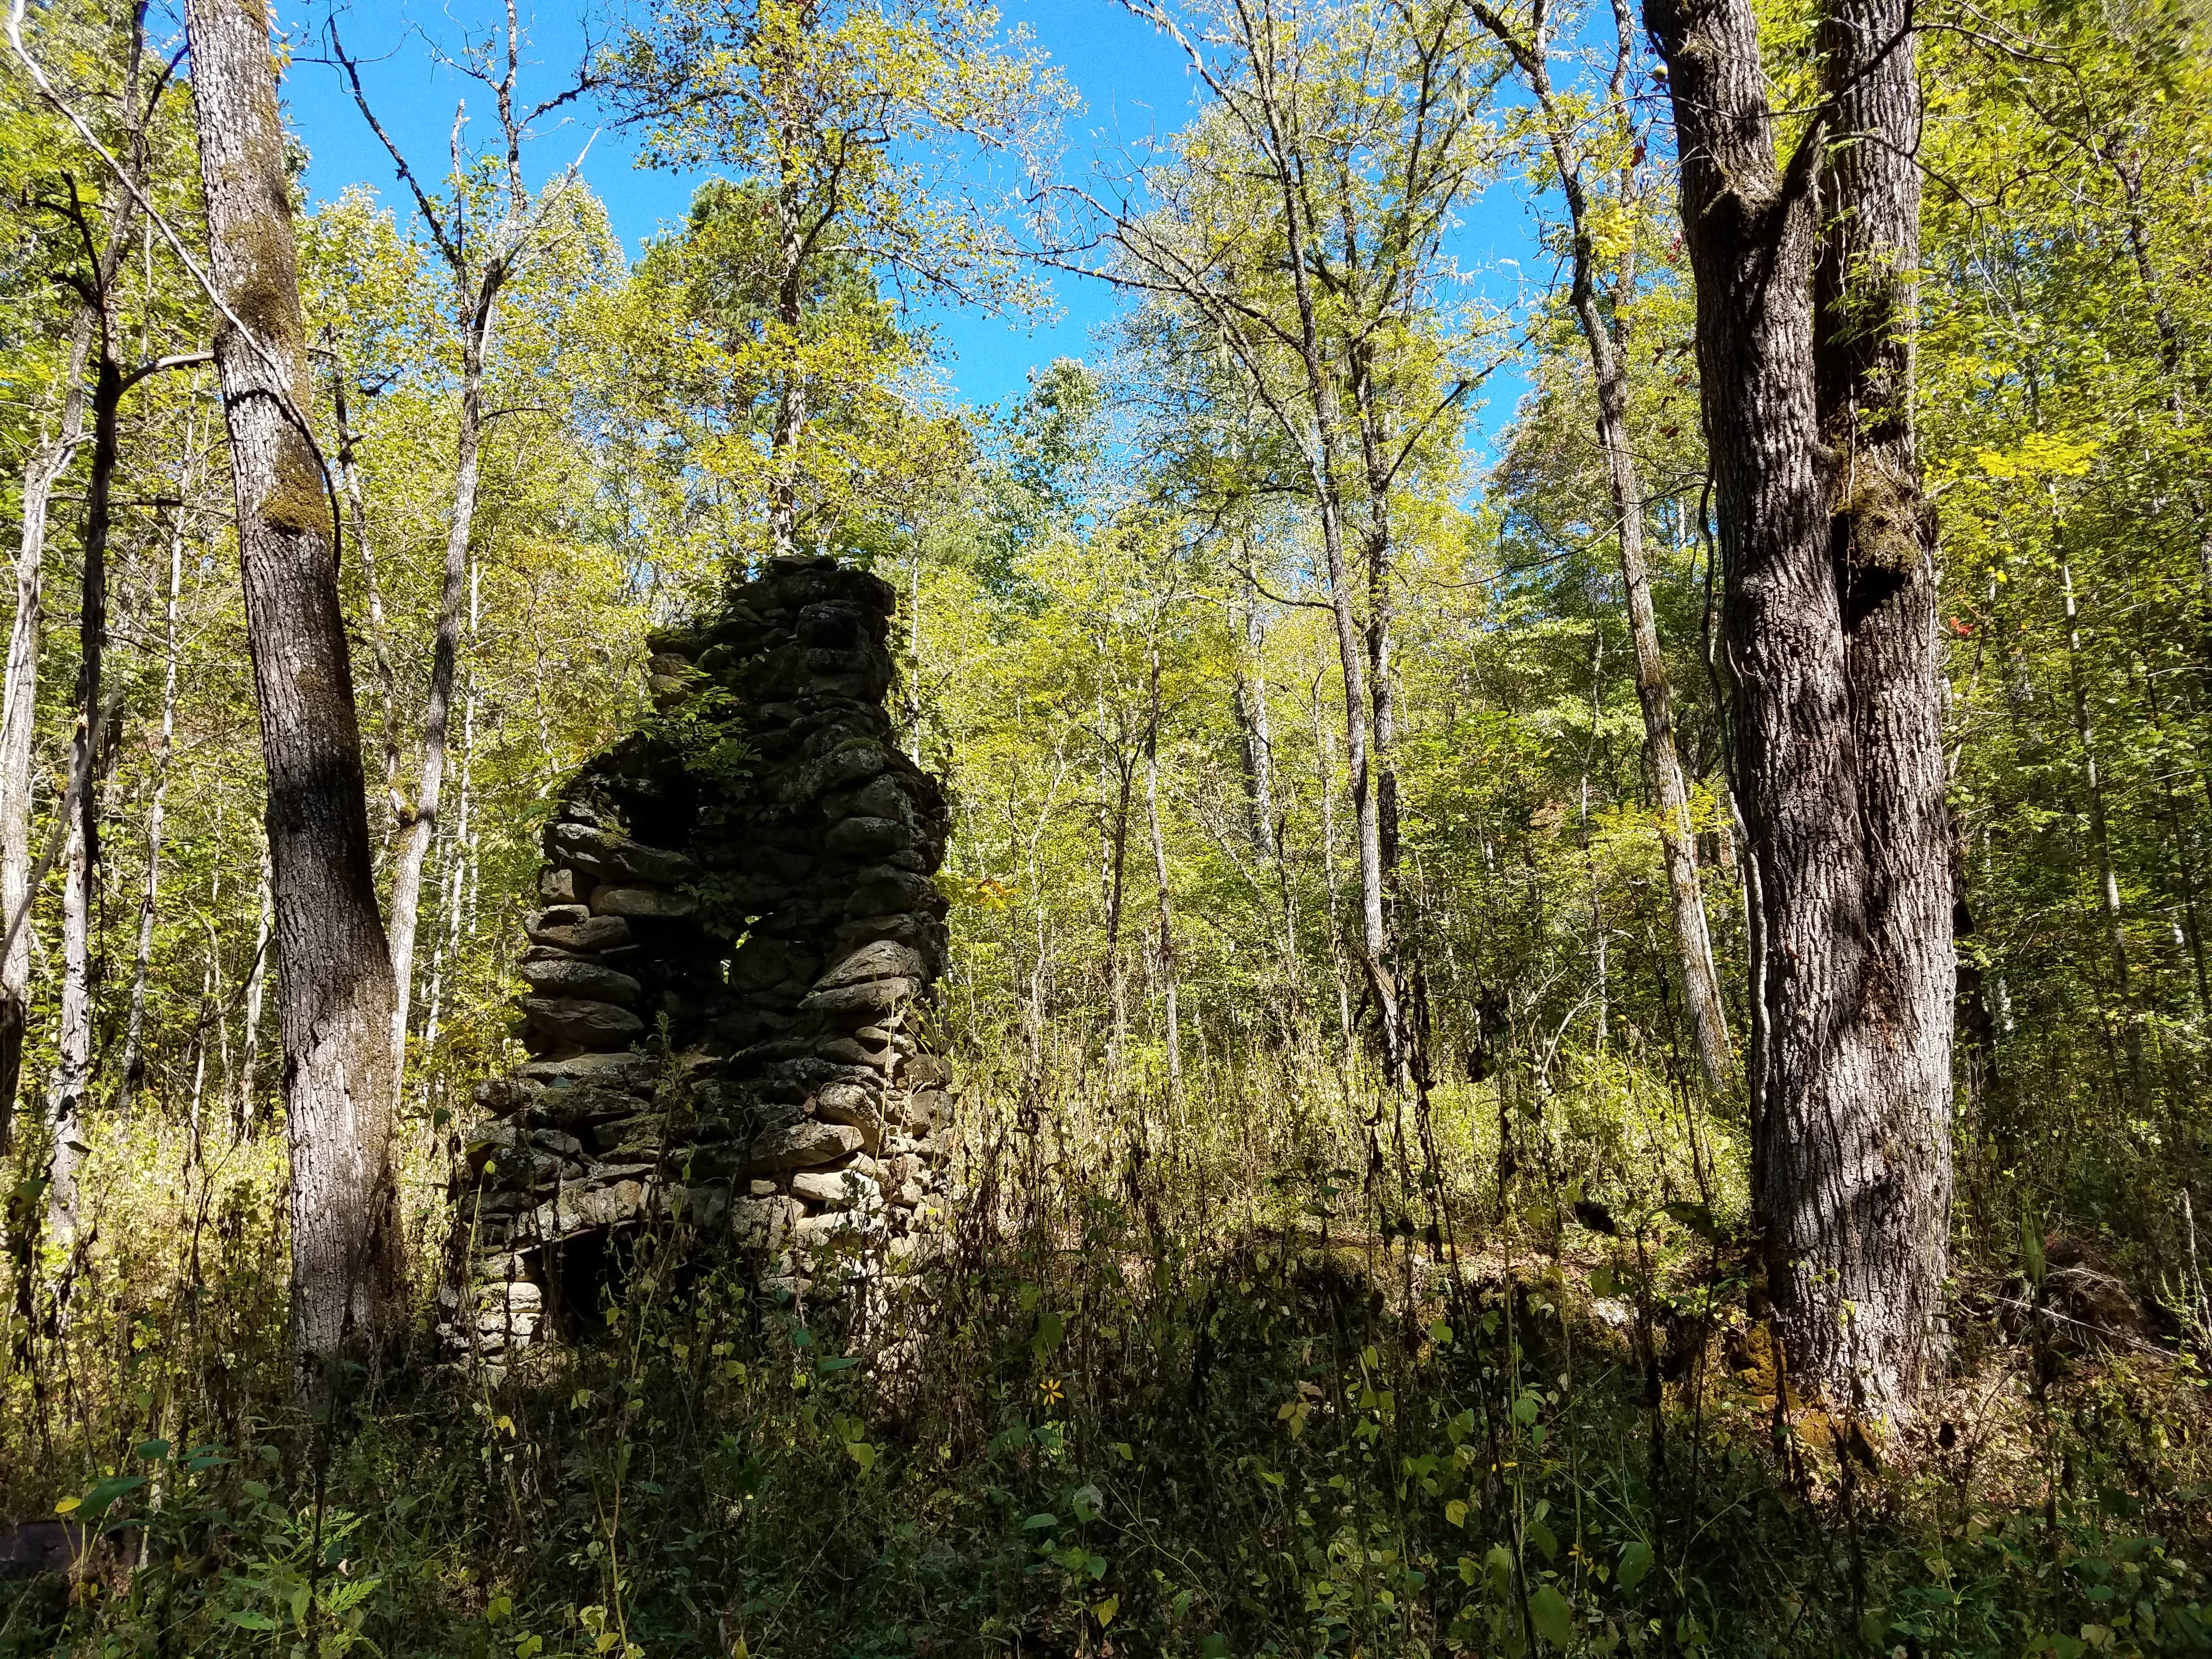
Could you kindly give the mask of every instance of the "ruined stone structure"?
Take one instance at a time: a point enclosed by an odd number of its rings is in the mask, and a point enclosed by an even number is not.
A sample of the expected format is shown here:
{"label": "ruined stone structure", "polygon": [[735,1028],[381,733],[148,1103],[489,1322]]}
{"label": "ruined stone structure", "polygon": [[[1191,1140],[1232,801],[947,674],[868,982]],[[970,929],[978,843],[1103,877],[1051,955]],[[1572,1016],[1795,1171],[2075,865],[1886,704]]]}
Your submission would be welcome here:
{"label": "ruined stone structure", "polygon": [[874,576],[813,559],[776,561],[705,623],[655,634],[649,684],[659,714],[580,769],[545,830],[541,895],[518,966],[527,1064],[476,1091],[485,1115],[470,1134],[456,1181],[460,1254],[444,1296],[442,1334],[457,1347],[489,1353],[532,1340],[544,1322],[588,1322],[627,1232],[652,1224],[682,1226],[693,1250],[740,1255],[766,1285],[803,1295],[895,1270],[942,1209],[951,1096],[948,1067],[925,1047],[918,1020],[945,959],[944,902],[931,879],[943,855],[947,819],[939,787],[896,748],[883,702],[894,672],[886,641],[894,592]]}

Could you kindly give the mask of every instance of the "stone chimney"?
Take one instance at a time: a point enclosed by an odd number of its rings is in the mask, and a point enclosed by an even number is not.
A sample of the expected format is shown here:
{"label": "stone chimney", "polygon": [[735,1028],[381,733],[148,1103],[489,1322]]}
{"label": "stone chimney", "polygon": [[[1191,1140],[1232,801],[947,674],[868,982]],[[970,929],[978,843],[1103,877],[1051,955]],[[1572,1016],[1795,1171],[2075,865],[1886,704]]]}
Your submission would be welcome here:
{"label": "stone chimney", "polygon": [[453,1347],[490,1356],[597,1320],[600,1293],[620,1273],[627,1237],[647,1226],[674,1226],[693,1252],[740,1257],[763,1285],[804,1297],[896,1273],[942,1212],[953,1094],[949,1067],[927,1048],[926,1009],[945,958],[945,902],[932,880],[944,853],[948,819],[939,786],[897,749],[884,702],[894,673],[886,641],[896,595],[881,580],[827,559],[788,559],[735,590],[712,619],[652,636],[653,719],[580,769],[545,829],[540,907],[526,919],[520,1035],[532,1060],[475,1091],[484,1115],[470,1129],[456,1178],[457,1264],[442,1294],[441,1334]]}

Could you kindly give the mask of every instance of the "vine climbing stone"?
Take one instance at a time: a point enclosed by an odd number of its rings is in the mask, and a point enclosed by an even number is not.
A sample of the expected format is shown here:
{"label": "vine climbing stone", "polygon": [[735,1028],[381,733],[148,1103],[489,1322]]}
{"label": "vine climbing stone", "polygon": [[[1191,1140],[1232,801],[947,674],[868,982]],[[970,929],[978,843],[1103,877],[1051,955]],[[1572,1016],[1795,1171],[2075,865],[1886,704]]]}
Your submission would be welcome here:
{"label": "vine climbing stone", "polygon": [[743,1256],[765,1286],[801,1296],[895,1273],[943,1213],[954,1091],[948,1066],[925,1047],[921,1016],[945,958],[945,903],[932,880],[944,854],[948,819],[939,786],[897,749],[883,702],[894,673],[886,641],[896,596],[885,582],[827,559],[790,559],[733,591],[713,618],[651,636],[653,718],[580,768],[544,831],[545,862],[517,968],[525,1064],[475,1091],[482,1112],[456,1170],[456,1263],[442,1296],[441,1334],[455,1348],[491,1355],[592,1318],[625,1235],[654,1224],[679,1228],[690,1249]]}

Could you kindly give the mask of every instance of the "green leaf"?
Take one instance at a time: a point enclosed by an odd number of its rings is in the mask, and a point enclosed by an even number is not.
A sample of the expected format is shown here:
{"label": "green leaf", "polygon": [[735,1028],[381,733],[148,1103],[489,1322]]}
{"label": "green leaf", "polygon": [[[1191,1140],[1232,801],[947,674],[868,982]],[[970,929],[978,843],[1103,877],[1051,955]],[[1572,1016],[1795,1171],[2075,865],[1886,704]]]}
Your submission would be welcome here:
{"label": "green leaf", "polygon": [[1572,1608],[1554,1586],[1546,1584],[1540,1587],[1529,1598],[1528,1606],[1531,1621],[1539,1634],[1553,1645],[1564,1650],[1571,1640],[1572,1627]]}
{"label": "green leaf", "polygon": [[1494,1583],[1501,1589],[1511,1582],[1515,1564],[1513,1554],[1502,1545],[1493,1545],[1486,1554],[1485,1565]]}
{"label": "green leaf", "polygon": [[1705,1205],[1680,1200],[1662,1206],[1661,1212],[1710,1242],[1718,1237],[1718,1228],[1710,1210]]}
{"label": "green leaf", "polygon": [[1617,1573],[1617,1581],[1623,1591],[1632,1589],[1649,1572],[1654,1563],[1654,1555],[1650,1545],[1639,1540],[1626,1545],[1621,1551]]}
{"label": "green leaf", "polygon": [[133,1455],[143,1461],[167,1462],[171,1450],[171,1443],[166,1439],[155,1438],[146,1441],[135,1449]]}
{"label": "green leaf", "polygon": [[70,1511],[81,1521],[90,1522],[102,1516],[116,1499],[147,1484],[147,1476],[109,1476],[98,1482],[78,1498]]}
{"label": "green leaf", "polygon": [[1022,1529],[1027,1531],[1040,1530],[1058,1526],[1058,1517],[1053,1512],[1041,1512],[1031,1515],[1024,1523]]}
{"label": "green leaf", "polygon": [[877,1458],[877,1449],[868,1442],[854,1440],[845,1443],[845,1449],[863,1472],[871,1469]]}
{"label": "green leaf", "polygon": [[262,1613],[248,1610],[234,1609],[226,1611],[224,1617],[230,1622],[242,1628],[259,1632],[275,1631],[279,1628],[276,1621]]}
{"label": "green leaf", "polygon": [[2022,1256],[2026,1274],[2031,1285],[2040,1291],[2045,1279],[2045,1262],[2041,1225],[2033,1212],[2023,1210],[2021,1221]]}

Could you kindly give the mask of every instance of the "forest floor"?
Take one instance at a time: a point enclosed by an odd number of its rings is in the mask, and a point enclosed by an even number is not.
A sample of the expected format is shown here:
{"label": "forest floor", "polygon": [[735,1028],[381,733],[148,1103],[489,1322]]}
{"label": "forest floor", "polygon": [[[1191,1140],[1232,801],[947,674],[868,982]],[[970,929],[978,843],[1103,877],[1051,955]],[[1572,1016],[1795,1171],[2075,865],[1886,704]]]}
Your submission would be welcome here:
{"label": "forest floor", "polygon": [[[2078,1654],[2212,1651],[2205,1566],[2212,1558],[2212,1413],[2195,1350],[2090,1246],[2051,1238],[2039,1272],[1960,1253],[1951,1377],[1923,1419],[1870,1445],[1774,1389],[1724,1138],[1629,1121],[1638,1161],[1514,1178],[1502,1204],[1475,1103],[1441,1103],[1434,1126],[1446,1173],[1395,1168],[1356,1112],[1254,1113],[1255,1079],[1220,1078],[1194,1102],[1068,1100],[1055,1116],[973,1091],[961,1219],[923,1273],[883,1297],[803,1307],[763,1297],[675,1231],[635,1238],[599,1322],[505,1372],[457,1369],[424,1351],[333,1425],[305,1421],[285,1400],[271,1150],[245,1146],[180,1182],[153,1177],[188,1150],[153,1130],[112,1138],[103,1241],[65,1332],[15,1335],[0,1487],[19,1553],[80,1545],[60,1569],[0,1581],[0,1654],[909,1655]],[[418,1257],[434,1262],[439,1173],[426,1135],[414,1178]]]}

